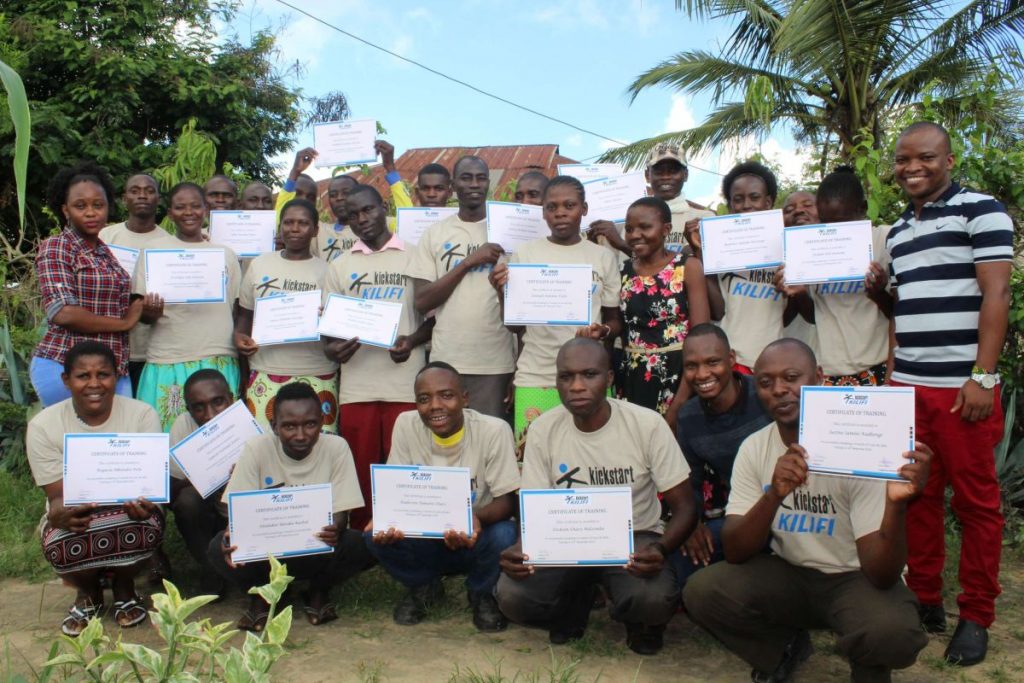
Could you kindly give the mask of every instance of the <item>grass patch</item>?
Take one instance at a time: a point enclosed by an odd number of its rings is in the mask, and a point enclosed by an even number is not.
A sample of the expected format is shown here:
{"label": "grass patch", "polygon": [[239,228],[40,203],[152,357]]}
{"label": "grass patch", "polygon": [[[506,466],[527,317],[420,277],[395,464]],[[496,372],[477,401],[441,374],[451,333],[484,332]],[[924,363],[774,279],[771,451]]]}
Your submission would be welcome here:
{"label": "grass patch", "polygon": [[[526,671],[518,670],[511,674],[506,674],[502,669],[502,658],[490,662],[490,670],[470,667],[461,668],[457,663],[449,678],[449,683],[583,683],[581,675],[577,670],[582,660],[576,657],[566,659],[556,658],[554,651],[549,648],[551,656],[551,665],[547,670],[539,671]],[[599,675],[593,679],[595,683],[602,677]]]}
{"label": "grass patch", "polygon": [[333,589],[332,595],[340,618],[371,619],[384,615],[390,615],[395,605],[404,593],[403,587],[392,579],[379,565],[356,576]]}
{"label": "grass patch", "polygon": [[579,657],[588,656],[619,658],[625,656],[626,650],[623,643],[604,634],[594,632],[591,628],[581,638],[570,641],[569,648]]}
{"label": "grass patch", "polygon": [[0,578],[20,578],[35,581],[53,577],[52,570],[43,556],[38,529],[38,525],[45,510],[45,495],[28,476],[16,475],[6,471],[0,471],[0,566]]}

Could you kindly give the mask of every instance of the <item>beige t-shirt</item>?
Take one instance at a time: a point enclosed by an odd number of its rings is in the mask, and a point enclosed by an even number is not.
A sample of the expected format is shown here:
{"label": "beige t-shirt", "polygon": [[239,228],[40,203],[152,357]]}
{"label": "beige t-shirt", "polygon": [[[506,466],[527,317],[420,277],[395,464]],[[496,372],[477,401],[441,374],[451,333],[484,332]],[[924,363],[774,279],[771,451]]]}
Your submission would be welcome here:
{"label": "beige t-shirt", "polygon": [[335,435],[321,434],[311,452],[303,460],[294,460],[284,453],[280,441],[275,434],[265,434],[247,441],[227,485],[221,502],[227,503],[230,492],[331,483],[334,512],[341,512],[363,507],[363,499],[360,491],[350,448],[344,439]]}
{"label": "beige t-shirt", "polygon": [[[431,359],[451,364],[464,374],[506,374],[514,371],[514,337],[503,325],[498,298],[487,278],[494,266],[487,264],[466,274],[446,302],[436,309],[436,325],[433,331]],[[433,282],[452,270],[473,250],[487,242],[486,221],[472,223],[461,221],[456,214],[429,227],[420,238],[409,264],[408,277]]]}
{"label": "beige t-shirt", "polygon": [[111,415],[102,425],[90,426],[78,419],[71,398],[46,408],[31,419],[27,427],[26,440],[27,457],[34,480],[39,487],[61,480],[63,476],[63,451],[65,433],[162,433],[159,417],[151,406],[144,402],[115,395]]}
{"label": "beige t-shirt", "polygon": [[[238,298],[240,307],[254,312],[257,298],[304,292],[323,289],[328,264],[318,257],[298,261],[285,259],[280,251],[261,255],[253,259],[242,280]],[[325,356],[319,341],[262,346],[249,360],[250,368],[266,373],[291,376],[332,374],[337,371],[337,365]]]}
{"label": "beige t-shirt", "polygon": [[665,243],[666,250],[680,253],[687,245],[685,238],[685,223],[693,219],[714,216],[714,212],[707,209],[700,209],[690,206],[684,195],[680,195],[668,202],[672,216],[672,229]]}
{"label": "beige t-shirt", "polygon": [[[401,303],[403,307],[398,330],[398,336],[413,334],[422,323],[422,317],[415,311],[411,282],[405,274],[413,247],[394,236],[380,251],[368,253],[351,249],[330,264],[325,280],[325,302],[328,292],[371,300]],[[339,382],[339,404],[376,401],[411,403],[414,399],[413,387],[416,374],[426,361],[424,345],[417,346],[404,363],[394,363],[387,349],[363,344],[342,367]]]}
{"label": "beige t-shirt", "polygon": [[768,268],[718,274],[718,283],[725,302],[725,313],[720,325],[726,333],[735,352],[739,364],[752,367],[762,350],[770,343],[783,337],[783,316],[787,303],[786,297],[775,289],[774,282],[775,268]]}
{"label": "beige t-shirt", "polygon": [[[168,233],[158,226],[151,231],[144,233],[136,233],[127,228],[125,222],[110,225],[102,229],[99,234],[100,239],[106,244],[120,246],[140,250],[140,255],[143,250],[158,243],[163,239],[168,237]],[[150,326],[140,322],[133,327],[129,333],[130,355],[130,361],[144,362],[146,358],[148,343],[151,332]]]}
{"label": "beige t-shirt", "polygon": [[588,433],[577,430],[570,412],[561,405],[544,413],[531,423],[526,445],[522,474],[521,489],[584,488],[594,486],[627,486],[632,489],[633,527],[635,531],[662,532],[661,505],[657,495],[685,481],[689,475],[689,468],[672,431],[656,411],[615,399],[608,399],[612,414],[605,426],[595,432]]}
{"label": "beige t-shirt", "polygon": [[[886,361],[888,357],[888,331],[889,321],[879,308],[865,293],[864,281],[825,283],[810,287],[819,339],[818,360],[826,375],[842,375],[855,374]],[[891,259],[885,247],[885,241],[891,226],[875,226],[873,230],[873,257],[887,273]]]}
{"label": "beige t-shirt", "polygon": [[[177,416],[172,425],[169,434],[170,447],[173,447],[183,440],[199,428],[198,424],[187,411]],[[172,478],[183,480],[187,479],[186,475],[180,468],[173,457],[170,460],[169,472]]]}
{"label": "beige t-shirt", "polygon": [[418,412],[414,410],[399,415],[394,426],[391,450],[387,463],[391,465],[417,465],[437,467],[468,467],[470,471],[473,509],[478,511],[496,498],[519,489],[520,476],[514,450],[514,441],[511,429],[505,421],[466,408],[463,412],[465,432],[462,441],[452,446],[443,446],[436,443],[430,430],[421,420]]}
{"label": "beige t-shirt", "polygon": [[[591,322],[601,322],[601,307],[617,308],[619,304],[620,278],[617,260],[610,250],[585,240],[569,246],[554,244],[545,237],[520,246],[511,256],[509,263],[552,264],[586,264],[592,266],[591,313]],[[557,354],[562,345],[575,336],[577,326],[559,326],[527,325],[523,339],[523,346],[517,362],[515,381],[516,387],[553,387],[555,383],[555,363]]]}
{"label": "beige t-shirt", "polygon": [[340,226],[336,223],[319,222],[318,235],[311,245],[311,251],[313,255],[322,259],[327,263],[331,263],[341,255],[348,252],[359,239],[350,226]]}
{"label": "beige t-shirt", "polygon": [[[192,304],[165,304],[163,317],[153,324],[147,356],[147,363],[170,364],[195,361],[218,356],[237,356],[233,341],[233,306],[238,296],[240,281],[240,270],[237,256],[229,247],[209,242],[185,242],[171,235],[151,248],[182,249],[223,249],[225,253],[226,301],[222,303]],[[133,293],[146,294],[145,259],[140,258],[136,270],[133,283]]]}
{"label": "beige t-shirt", "polygon": [[[861,567],[855,541],[878,530],[884,513],[886,482],[811,473],[806,485],[797,489],[783,501],[776,513],[771,526],[771,550],[793,565],[812,568],[827,573],[838,573],[857,570]],[[787,450],[775,424],[771,423],[746,438],[741,444],[734,464],[726,515],[744,515],[757,503],[770,485],[777,461]]]}

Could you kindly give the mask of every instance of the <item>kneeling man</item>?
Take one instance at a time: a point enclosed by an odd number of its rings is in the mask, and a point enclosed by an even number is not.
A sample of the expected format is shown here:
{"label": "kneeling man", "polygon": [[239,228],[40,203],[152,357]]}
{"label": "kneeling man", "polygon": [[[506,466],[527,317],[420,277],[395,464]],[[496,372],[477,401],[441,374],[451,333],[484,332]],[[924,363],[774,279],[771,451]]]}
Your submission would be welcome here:
{"label": "kneeling man", "polygon": [[[769,344],[756,361],[754,372],[758,397],[774,421],[742,442],[734,464],[722,540],[726,560],[693,574],[682,593],[690,617],[754,667],[753,681],[785,681],[812,650],[807,629],[830,629],[836,633],[836,647],[851,663],[851,681],[890,681],[891,670],[911,666],[928,639],[919,625],[915,595],[899,580],[907,557],[905,525],[907,503],[921,493],[928,475],[931,452],[919,443],[898,474],[905,480],[887,482],[808,473],[807,453],[798,443],[801,386],[820,384],[824,376],[809,346],[788,337]],[[773,554],[762,552],[769,543]]]}
{"label": "kneeling man", "polygon": [[[534,420],[527,438],[522,479],[522,489],[576,488],[606,485],[629,486],[632,490],[634,553],[625,567],[533,567],[519,543],[502,553],[503,574],[497,585],[497,601],[503,613],[516,622],[548,627],[551,642],[558,644],[583,636],[597,583],[602,582],[609,598],[612,618],[626,623],[628,647],[641,654],[654,654],[662,648],[664,627],[678,608],[679,595],[669,558],[696,527],[696,506],[688,479],[689,469],[670,428],[656,411],[607,397],[613,377],[607,352],[597,341],[578,337],[564,344],[557,355],[555,384],[562,404]],[[662,522],[659,492],[673,514],[668,524]]]}

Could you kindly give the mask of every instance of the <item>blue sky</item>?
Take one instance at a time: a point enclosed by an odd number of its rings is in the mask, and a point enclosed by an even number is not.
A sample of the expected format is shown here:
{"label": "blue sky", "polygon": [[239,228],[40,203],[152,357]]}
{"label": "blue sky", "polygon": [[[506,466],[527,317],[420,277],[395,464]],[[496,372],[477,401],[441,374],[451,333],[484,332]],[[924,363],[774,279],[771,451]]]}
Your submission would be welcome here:
{"label": "blue sky", "polygon": [[[630,141],[695,125],[709,109],[707,96],[685,97],[665,89],[646,90],[631,105],[625,90],[637,75],[679,51],[690,48],[717,51],[731,31],[728,21],[691,21],[668,0],[559,0],[506,3],[484,0],[448,0],[418,3],[374,0],[288,0],[317,17],[428,66],[522,104],[617,140]],[[353,118],[375,118],[382,122],[399,153],[410,147],[558,143],[564,155],[582,160],[602,153],[611,143],[492,100],[344,36],[272,0],[246,0],[228,28],[244,40],[255,30],[270,28],[277,37],[280,66],[292,67],[293,83],[312,96],[340,89],[349,99]],[[781,129],[761,144],[761,150],[794,176],[802,165],[790,137]],[[686,192],[691,199],[709,201],[718,197],[719,176],[692,168]],[[693,164],[722,172],[757,145],[750,139],[725,153],[690,159]],[[303,129],[298,138],[301,147],[312,143],[312,132]],[[294,79],[296,61],[302,68],[302,76]],[[278,160],[287,167],[293,154]]]}

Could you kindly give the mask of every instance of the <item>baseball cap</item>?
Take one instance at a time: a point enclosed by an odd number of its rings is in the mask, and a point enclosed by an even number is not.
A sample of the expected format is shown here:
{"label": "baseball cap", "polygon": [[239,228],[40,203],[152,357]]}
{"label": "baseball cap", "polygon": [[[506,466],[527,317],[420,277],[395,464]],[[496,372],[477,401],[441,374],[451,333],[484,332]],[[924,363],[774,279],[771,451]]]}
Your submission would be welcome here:
{"label": "baseball cap", "polygon": [[669,160],[676,161],[686,168],[687,164],[684,150],[678,145],[667,143],[658,143],[651,151],[648,156],[647,163],[647,168],[651,168],[658,163],[665,160]]}

